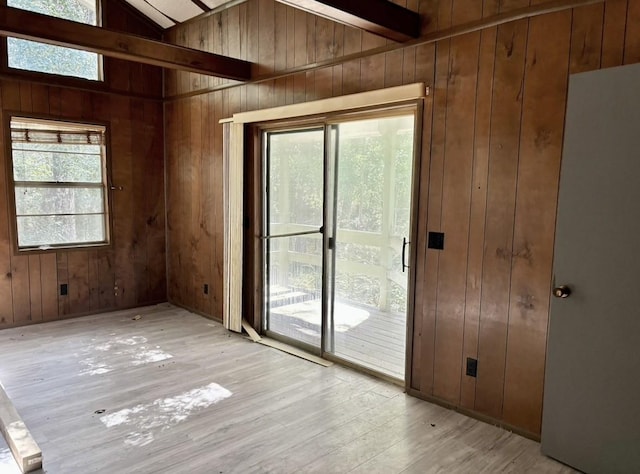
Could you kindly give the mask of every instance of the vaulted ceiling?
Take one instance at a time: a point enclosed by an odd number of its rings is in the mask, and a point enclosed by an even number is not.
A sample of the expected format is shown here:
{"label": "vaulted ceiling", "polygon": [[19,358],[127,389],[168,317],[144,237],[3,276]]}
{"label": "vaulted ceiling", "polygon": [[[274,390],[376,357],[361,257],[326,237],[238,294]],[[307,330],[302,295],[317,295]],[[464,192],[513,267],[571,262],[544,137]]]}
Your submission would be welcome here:
{"label": "vaulted ceiling", "polygon": [[[253,76],[252,63],[242,60],[153,40],[108,29],[54,17],[19,8],[0,6],[0,35],[63,46],[158,66],[239,80],[250,80]],[[275,0],[281,3],[393,40],[402,42],[420,36],[420,15],[388,0]],[[126,0],[162,27],[167,28],[227,4],[236,4],[247,0]]]}
{"label": "vaulted ceiling", "polygon": [[[405,41],[418,36],[420,32],[420,20],[418,14],[388,0],[275,0],[281,3],[351,26],[397,41]],[[163,28],[168,28],[228,4],[237,4],[245,0],[125,0],[146,16]]]}
{"label": "vaulted ceiling", "polygon": [[163,28],[169,28],[177,24],[190,19],[228,3],[232,3],[235,0],[125,0],[130,4],[146,16]]}

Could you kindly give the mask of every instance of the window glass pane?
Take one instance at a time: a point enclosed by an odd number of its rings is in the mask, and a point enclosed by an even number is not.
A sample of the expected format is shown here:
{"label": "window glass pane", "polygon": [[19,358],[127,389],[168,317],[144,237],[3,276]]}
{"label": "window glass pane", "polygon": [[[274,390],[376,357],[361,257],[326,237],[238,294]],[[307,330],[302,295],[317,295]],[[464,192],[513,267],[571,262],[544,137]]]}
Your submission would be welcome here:
{"label": "window glass pane", "polygon": [[15,189],[16,203],[16,212],[17,216],[28,215],[71,214],[104,213],[102,188],[42,187],[25,187],[17,185]]}
{"label": "window glass pane", "polygon": [[[8,38],[8,64],[11,68],[83,78],[91,80],[99,80],[99,54],[14,38]],[[97,2],[93,0],[7,0],[7,6],[91,25],[98,25]]]}
{"label": "window glass pane", "polygon": [[97,145],[73,145],[51,144],[13,143],[13,168],[15,181],[58,182],[69,182],[102,183],[102,168],[101,147]]}
{"label": "window glass pane", "polygon": [[18,243],[19,249],[43,248],[58,246],[72,247],[87,244],[107,244],[108,231],[105,165],[104,126],[15,116],[10,119],[11,150]]}
{"label": "window glass pane", "polygon": [[7,0],[8,6],[56,17],[93,25],[97,25],[96,4],[96,0]]}
{"label": "window glass pane", "polygon": [[307,130],[293,132],[275,133],[270,135],[269,168],[269,233],[278,234],[308,230],[299,225],[321,227],[323,218],[323,208],[324,178],[323,171],[324,149],[324,130]]}
{"label": "window glass pane", "polygon": [[23,216],[17,218],[18,236],[18,243],[20,247],[33,247],[83,243],[98,243],[106,241],[104,222],[104,215],[80,215],[78,216]]}
{"label": "window glass pane", "polygon": [[7,38],[8,46],[8,64],[11,68],[76,77],[92,80],[99,80],[99,58],[97,54],[78,50],[13,38]]}
{"label": "window glass pane", "polygon": [[336,249],[336,255],[339,260],[357,262],[369,265],[378,265],[381,260],[382,248],[375,246],[361,244],[354,242],[363,237],[347,232],[341,232],[339,235],[340,244]]}
{"label": "window glass pane", "polygon": [[339,228],[352,230],[378,233],[382,231],[384,195],[380,190],[384,189],[385,169],[385,161],[388,151],[387,136],[382,135],[378,130],[378,120],[369,120],[339,124],[340,139],[339,148],[340,153],[338,189],[338,207],[337,216]]}
{"label": "window glass pane", "polygon": [[[340,160],[339,165],[338,214],[338,224],[341,229],[379,233],[388,230],[383,228],[386,195],[378,190],[384,189],[393,196],[394,201],[389,209],[393,235],[404,235],[404,229],[408,226],[410,215],[409,207],[411,187],[404,185],[412,174],[413,144],[413,116],[408,116],[350,122],[339,125],[340,140],[339,145]],[[364,189],[361,183],[369,183]]]}

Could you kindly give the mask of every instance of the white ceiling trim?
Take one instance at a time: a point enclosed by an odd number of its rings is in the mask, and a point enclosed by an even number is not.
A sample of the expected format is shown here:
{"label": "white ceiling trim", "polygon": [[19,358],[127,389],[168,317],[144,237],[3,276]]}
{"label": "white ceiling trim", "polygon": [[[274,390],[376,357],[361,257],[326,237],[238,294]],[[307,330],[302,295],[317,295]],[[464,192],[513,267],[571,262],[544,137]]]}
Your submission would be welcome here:
{"label": "white ceiling trim", "polygon": [[[237,2],[237,0],[201,0],[197,2],[190,0],[125,0],[131,5],[158,25],[165,29],[173,27],[178,23],[184,22],[205,13],[204,4],[211,10],[215,10],[225,5]],[[96,1],[94,0],[79,0],[82,1]],[[197,3],[201,3],[199,7]]]}
{"label": "white ceiling trim", "polygon": [[212,9],[214,9],[220,6],[230,2],[230,0],[202,0],[204,4],[205,4]]}
{"label": "white ceiling trim", "polygon": [[146,0],[153,6],[170,18],[179,22],[183,22],[188,20],[203,13],[203,10],[190,0]]}

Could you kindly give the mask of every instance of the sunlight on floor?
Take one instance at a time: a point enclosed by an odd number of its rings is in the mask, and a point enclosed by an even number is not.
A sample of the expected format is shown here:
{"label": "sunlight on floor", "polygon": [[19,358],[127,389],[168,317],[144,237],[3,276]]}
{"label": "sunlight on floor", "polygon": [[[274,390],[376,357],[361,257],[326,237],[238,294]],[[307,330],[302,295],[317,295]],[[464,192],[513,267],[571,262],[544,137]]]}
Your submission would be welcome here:
{"label": "sunlight on floor", "polygon": [[[338,302],[335,306],[334,317],[335,330],[338,332],[345,332],[362,324],[370,317],[370,312],[360,308],[356,308],[346,304]],[[310,324],[319,325],[321,310],[321,302],[318,300],[313,300],[290,305],[274,309],[274,311],[285,316],[296,318]]]}

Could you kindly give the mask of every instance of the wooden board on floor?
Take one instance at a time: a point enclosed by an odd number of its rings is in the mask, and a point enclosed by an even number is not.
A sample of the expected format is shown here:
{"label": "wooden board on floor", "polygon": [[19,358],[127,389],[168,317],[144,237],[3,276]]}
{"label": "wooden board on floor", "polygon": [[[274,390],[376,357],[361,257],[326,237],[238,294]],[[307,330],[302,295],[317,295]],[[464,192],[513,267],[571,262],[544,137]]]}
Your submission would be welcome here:
{"label": "wooden board on floor", "polygon": [[28,429],[19,415],[1,383],[0,384],[0,429],[14,457],[20,468],[24,473],[36,470],[42,468],[42,452],[38,445],[31,435]]}
{"label": "wooden board on floor", "polygon": [[276,340],[267,338],[262,338],[258,341],[255,341],[261,344],[287,353],[308,361],[312,362],[325,367],[330,367],[333,363],[316,356],[292,346],[286,344]]}

